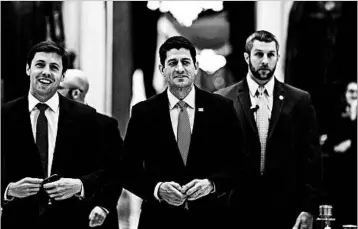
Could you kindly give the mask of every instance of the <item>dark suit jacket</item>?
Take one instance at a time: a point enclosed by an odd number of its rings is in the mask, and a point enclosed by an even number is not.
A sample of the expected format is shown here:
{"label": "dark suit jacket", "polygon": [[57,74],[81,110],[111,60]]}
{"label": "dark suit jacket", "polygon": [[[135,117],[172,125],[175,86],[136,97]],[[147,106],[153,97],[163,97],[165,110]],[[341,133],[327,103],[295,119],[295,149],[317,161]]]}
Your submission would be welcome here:
{"label": "dark suit jacket", "polygon": [[118,171],[121,166],[121,158],[123,151],[123,141],[121,137],[120,132],[118,128],[118,123],[116,119],[107,116],[99,113],[97,115],[97,120],[101,128],[101,138],[105,148],[102,154],[101,152],[102,161],[106,162],[105,178],[103,187],[101,189],[100,195],[96,195],[94,199],[95,205],[100,206],[106,208],[109,212],[102,226],[97,228],[105,228],[118,229],[119,227],[117,207],[118,200],[121,194],[122,189],[122,185],[120,181],[120,175]]}
{"label": "dark suit jacket", "polygon": [[242,220],[235,219],[242,227],[245,222],[253,227],[256,226],[268,228],[292,228],[298,215],[302,211],[316,213],[318,209],[317,200],[318,191],[320,187],[321,171],[320,149],[318,139],[316,116],[309,93],[280,82],[275,79],[273,107],[272,111],[266,148],[266,161],[264,174],[260,176],[260,143],[253,111],[250,109],[251,103],[247,81],[245,79],[238,83],[218,91],[218,93],[234,101],[234,105],[243,131],[244,145],[249,158],[245,166],[245,184],[237,188],[231,195],[230,203],[234,210],[243,215]]}
{"label": "dark suit jacket", "polygon": [[[92,200],[100,186],[98,178],[101,176],[102,166],[98,159],[98,152],[101,151],[99,139],[99,127],[95,118],[96,113],[94,109],[89,107],[67,99],[60,95],[59,105],[60,109],[58,124],[58,129],[51,174],[57,174],[62,177],[69,178],[78,178],[82,181],[85,193],[85,197],[82,201],[78,197],[74,197],[61,201],[54,201],[52,206],[47,208],[46,212],[40,215],[39,210],[39,204],[44,196],[40,193],[26,198],[16,199],[7,203],[3,199],[5,189],[10,182],[15,182],[26,177],[43,178],[39,154],[32,133],[30,117],[28,109],[28,98],[25,96],[5,104],[2,108],[1,122],[2,126],[1,145],[1,194],[3,211],[2,218],[2,228],[41,228],[40,225],[44,228],[88,228],[88,215],[93,207]],[[48,222],[51,226],[45,226]]]}
{"label": "dark suit jacket", "polygon": [[[169,110],[169,103],[166,91],[134,106],[132,110],[132,115],[129,123],[125,140],[125,155],[122,163],[127,171],[124,187],[143,199],[139,228],[221,228],[226,221],[224,217],[226,195],[235,183],[241,167],[244,162],[241,144],[240,130],[233,106],[231,101],[220,96],[211,94],[196,87],[195,110],[195,117],[187,163],[185,167],[180,154],[172,127]],[[157,183],[162,182],[173,181],[183,185],[194,179],[205,179],[206,177],[215,183],[216,192],[209,195],[188,203],[189,211],[185,210],[183,206],[175,207],[168,204],[164,201],[160,202],[154,198],[154,190]]]}

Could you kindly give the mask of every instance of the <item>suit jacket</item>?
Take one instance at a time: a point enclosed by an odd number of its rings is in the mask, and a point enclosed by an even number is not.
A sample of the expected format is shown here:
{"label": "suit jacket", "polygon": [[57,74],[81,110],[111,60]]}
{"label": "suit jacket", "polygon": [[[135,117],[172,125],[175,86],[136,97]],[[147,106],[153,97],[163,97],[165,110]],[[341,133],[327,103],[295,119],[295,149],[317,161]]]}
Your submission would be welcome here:
{"label": "suit jacket", "polygon": [[[127,175],[124,181],[124,187],[143,199],[139,224],[139,229],[146,228],[221,228],[226,221],[224,217],[226,198],[229,191],[238,179],[239,171],[244,162],[243,154],[241,150],[241,143],[240,130],[233,106],[231,101],[220,96],[209,93],[195,87],[196,92],[195,105],[195,114],[194,123],[186,167],[183,163],[173,130],[169,110],[169,103],[166,91],[147,100],[139,103],[133,107],[124,143],[125,153],[123,160],[124,167],[127,171]],[[215,183],[216,192],[196,200],[188,202],[189,210],[185,210],[183,205],[178,207],[172,206],[163,201],[159,202],[154,196],[155,185],[159,182],[173,181],[183,185],[194,179],[204,179],[207,178]]]}
{"label": "suit jacket", "polygon": [[101,185],[98,178],[102,176],[103,168],[98,159],[101,148],[99,140],[99,127],[96,121],[95,110],[89,107],[67,99],[60,95],[58,129],[55,148],[53,158],[51,174],[57,174],[61,177],[70,178],[79,178],[83,183],[85,198],[81,200],[77,197],[73,197],[60,201],[53,201],[52,206],[47,206],[45,213],[40,214],[39,206],[46,196],[43,192],[26,198],[17,198],[9,202],[4,202],[3,198],[5,189],[10,182],[15,182],[26,177],[43,178],[40,156],[33,137],[28,106],[28,97],[25,96],[5,104],[2,108],[1,125],[2,132],[1,157],[1,194],[3,211],[2,218],[2,227],[7,228],[84,228],[88,228],[88,215],[93,207],[92,200]]}
{"label": "suit jacket", "polygon": [[[316,213],[318,209],[318,193],[320,187],[321,173],[320,147],[319,146],[316,117],[309,93],[280,82],[275,79],[273,105],[266,146],[265,167],[264,175],[260,175],[260,142],[253,111],[250,109],[251,103],[247,81],[244,79],[238,83],[218,91],[217,93],[229,98],[233,101],[243,131],[244,145],[245,149],[248,154],[248,161],[245,165],[245,176],[244,185],[238,187],[231,193],[230,204],[233,209],[242,215],[241,225],[245,223],[255,226],[270,228],[292,228],[298,215],[302,211]],[[258,224],[263,221],[263,225]]]}
{"label": "suit jacket", "polygon": [[96,195],[94,199],[95,205],[100,206],[106,208],[109,212],[102,226],[97,228],[104,228],[119,229],[119,223],[118,218],[117,205],[122,189],[122,185],[120,181],[121,180],[119,170],[121,166],[121,159],[123,151],[123,141],[121,137],[120,132],[118,128],[118,124],[117,120],[108,116],[98,113],[97,114],[97,120],[101,128],[101,135],[102,143],[105,148],[101,155],[102,159],[101,160],[105,162],[105,178],[103,187],[101,189],[100,195]]}

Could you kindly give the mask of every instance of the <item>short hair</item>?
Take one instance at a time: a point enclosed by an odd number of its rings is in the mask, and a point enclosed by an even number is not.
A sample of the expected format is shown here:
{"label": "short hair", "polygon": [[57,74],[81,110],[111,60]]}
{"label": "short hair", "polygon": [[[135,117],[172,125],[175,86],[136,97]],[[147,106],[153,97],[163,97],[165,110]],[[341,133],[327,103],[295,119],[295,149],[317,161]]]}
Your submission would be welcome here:
{"label": "short hair", "polygon": [[29,52],[27,59],[27,63],[30,67],[31,65],[31,63],[36,53],[40,52],[51,53],[55,53],[62,57],[62,64],[63,68],[62,73],[65,73],[68,67],[68,55],[65,49],[60,45],[52,41],[43,41],[33,46]]}
{"label": "short hair", "polygon": [[164,63],[167,56],[167,52],[171,50],[172,49],[178,49],[178,50],[182,48],[187,49],[190,51],[191,56],[194,63],[196,62],[196,50],[192,43],[186,38],[182,36],[173,36],[168,39],[161,45],[159,49],[160,61],[163,66],[164,66]]}
{"label": "short hair", "polygon": [[249,54],[250,54],[251,50],[253,46],[253,42],[256,40],[263,42],[270,42],[274,41],[276,45],[276,50],[278,54],[279,48],[279,44],[277,39],[276,36],[269,32],[264,30],[260,30],[258,31],[257,31],[252,34],[247,38],[245,46],[245,52]]}

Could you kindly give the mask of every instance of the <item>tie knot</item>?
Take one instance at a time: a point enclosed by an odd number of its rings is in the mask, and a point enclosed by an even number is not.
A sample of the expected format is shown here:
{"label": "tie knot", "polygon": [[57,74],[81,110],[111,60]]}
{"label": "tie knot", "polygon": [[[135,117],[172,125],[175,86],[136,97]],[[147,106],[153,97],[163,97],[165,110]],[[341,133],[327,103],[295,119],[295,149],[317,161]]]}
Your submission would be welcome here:
{"label": "tie knot", "polygon": [[264,95],[264,94],[266,91],[265,87],[263,86],[259,86],[256,93],[257,96],[261,96]]}
{"label": "tie knot", "polygon": [[177,104],[180,109],[183,110],[185,107],[186,109],[187,103],[182,100],[179,100]]}
{"label": "tie knot", "polygon": [[45,111],[48,107],[48,105],[43,103],[39,103],[35,106],[40,110],[41,113]]}

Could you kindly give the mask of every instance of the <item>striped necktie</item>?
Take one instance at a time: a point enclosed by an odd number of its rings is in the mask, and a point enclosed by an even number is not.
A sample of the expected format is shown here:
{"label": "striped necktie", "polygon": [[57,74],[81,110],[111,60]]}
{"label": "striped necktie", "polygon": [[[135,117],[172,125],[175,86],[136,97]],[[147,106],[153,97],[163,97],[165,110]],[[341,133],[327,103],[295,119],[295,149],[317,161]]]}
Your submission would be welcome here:
{"label": "striped necktie", "polygon": [[260,173],[263,174],[265,167],[265,162],[266,144],[269,126],[269,112],[266,95],[265,96],[266,89],[262,86],[261,85],[258,89],[257,93],[257,104],[259,105],[259,109],[257,111],[257,115],[256,122],[260,140],[261,150],[260,169]]}

